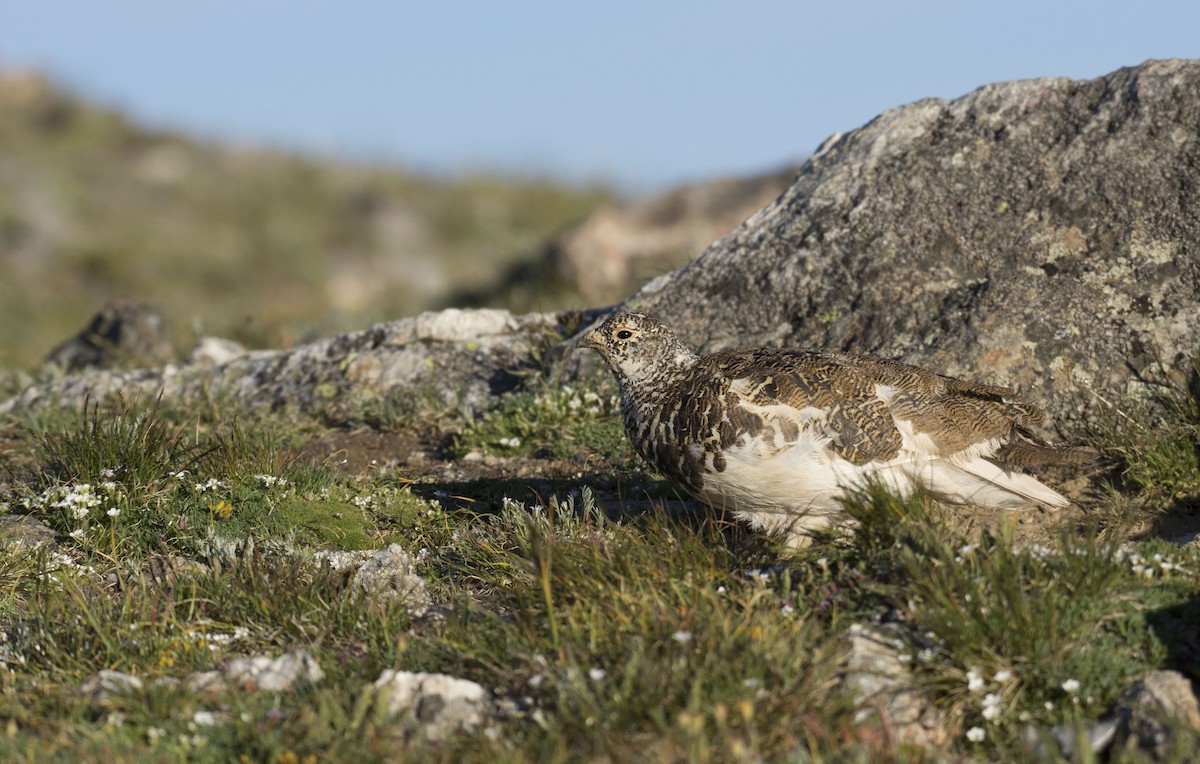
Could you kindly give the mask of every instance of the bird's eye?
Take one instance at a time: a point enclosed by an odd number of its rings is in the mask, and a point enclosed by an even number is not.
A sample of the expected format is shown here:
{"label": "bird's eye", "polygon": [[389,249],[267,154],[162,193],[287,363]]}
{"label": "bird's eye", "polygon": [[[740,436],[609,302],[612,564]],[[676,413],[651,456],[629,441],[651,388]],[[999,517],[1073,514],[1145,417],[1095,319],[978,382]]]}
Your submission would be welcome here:
{"label": "bird's eye", "polygon": [[614,335],[616,339],[621,340],[628,340],[634,336],[634,331],[627,329],[623,328],[616,331]]}

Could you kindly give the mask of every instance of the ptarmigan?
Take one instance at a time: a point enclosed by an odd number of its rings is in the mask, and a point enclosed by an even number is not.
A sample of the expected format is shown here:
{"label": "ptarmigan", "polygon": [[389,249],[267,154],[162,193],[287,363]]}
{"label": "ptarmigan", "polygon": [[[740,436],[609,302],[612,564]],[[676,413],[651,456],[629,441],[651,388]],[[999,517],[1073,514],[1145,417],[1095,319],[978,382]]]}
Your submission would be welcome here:
{"label": "ptarmigan", "polygon": [[1092,449],[1047,445],[1030,431],[1043,419],[1039,407],[1014,398],[1011,389],[965,382],[898,362],[862,356],[821,351],[767,348],[729,350],[701,357],[685,346],[671,330],[648,315],[624,312],[613,315],[579,339],[578,346],[597,350],[617,376],[624,426],[637,452],[677,485],[713,508],[725,509],[769,532],[787,532],[791,545],[809,544],[811,532],[845,521],[842,500],[848,490],[876,481],[906,496],[921,485],[941,500],[1007,509],[1037,503],[1056,509],[1068,505],[1068,500],[1033,477],[1013,470],[1014,466],[1059,462],[1082,463],[1095,457]]}

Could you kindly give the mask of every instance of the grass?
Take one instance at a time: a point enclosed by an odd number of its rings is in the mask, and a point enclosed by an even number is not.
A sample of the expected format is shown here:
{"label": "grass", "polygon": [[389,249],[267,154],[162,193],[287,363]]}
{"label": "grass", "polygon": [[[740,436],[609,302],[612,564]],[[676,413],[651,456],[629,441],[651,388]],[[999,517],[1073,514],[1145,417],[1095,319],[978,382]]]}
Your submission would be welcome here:
{"label": "grass", "polygon": [[628,462],[635,458],[618,416],[619,400],[611,390],[578,389],[573,386],[535,382],[532,387],[506,396],[498,407],[466,423],[456,435],[454,452],[461,457],[471,452],[503,456],[524,455],[566,460],[576,455],[581,448],[586,448],[613,462]]}
{"label": "grass", "polygon": [[[861,527],[789,556],[778,544],[718,517],[653,511],[617,517],[587,479],[540,502],[509,497],[482,482],[469,510],[443,503],[434,487],[387,471],[353,477],[295,458],[295,445],[314,423],[231,419],[220,405],[180,411],[153,401],[114,400],[21,422],[35,442],[27,470],[15,473],[0,500],[47,523],[57,534],[57,551],[0,546],[0,756],[6,760],[225,761],[558,761],[595,759],[669,761],[917,761],[937,759],[855,719],[855,701],[843,676],[850,631],[886,626],[916,685],[943,715],[949,755],[1022,762],[1026,729],[1082,728],[1109,715],[1133,676],[1152,668],[1173,668],[1200,679],[1200,552],[1154,540],[1128,543],[1102,523],[1067,528],[1034,544],[1018,542],[1008,522],[984,532],[965,530],[950,511],[920,496],[906,501],[875,490],[847,504]],[[596,434],[621,430],[604,392],[545,385],[512,394],[486,417],[455,414],[453,448],[505,456],[569,459],[585,452],[616,470],[630,455]],[[388,716],[369,685],[390,668],[444,673],[481,683],[504,709],[483,728],[435,744]],[[189,691],[177,682],[243,655],[273,654],[306,650],[326,672],[323,680],[285,692]],[[436,607],[428,617],[366,599],[352,586],[353,552],[392,544],[408,549]],[[104,668],[140,677],[143,690],[96,701],[79,688]],[[1150,439],[1125,452],[1126,468],[1184,474],[1186,464],[1152,467],[1165,458]],[[429,427],[418,410],[377,408],[388,427]],[[1146,488],[1132,495],[1144,513],[1166,497]],[[1198,734],[1181,730],[1176,761],[1185,761]],[[1139,761],[1134,752],[1117,752],[1113,761]]]}
{"label": "grass", "polygon": [[1140,494],[1150,503],[1165,507],[1178,502],[1195,504],[1200,491],[1200,366],[1194,366],[1187,382],[1161,386],[1145,397],[1116,404],[1104,401],[1103,416],[1097,429],[1097,438],[1107,451],[1122,461],[1122,476],[1132,490]]}

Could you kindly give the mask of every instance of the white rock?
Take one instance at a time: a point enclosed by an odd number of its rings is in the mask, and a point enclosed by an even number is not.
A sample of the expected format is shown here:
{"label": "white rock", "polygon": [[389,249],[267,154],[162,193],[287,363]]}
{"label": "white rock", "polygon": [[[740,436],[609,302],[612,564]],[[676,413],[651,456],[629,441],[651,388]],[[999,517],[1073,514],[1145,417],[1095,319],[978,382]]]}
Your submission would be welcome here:
{"label": "white rock", "polygon": [[313,658],[306,651],[296,650],[273,659],[267,656],[258,656],[234,659],[227,666],[225,672],[226,681],[245,690],[262,690],[272,692],[283,692],[289,690],[298,682],[315,683],[324,678],[324,672]]}
{"label": "white rock", "polygon": [[884,631],[887,627],[862,627],[850,630],[848,638],[850,645],[844,670],[845,681],[857,692],[855,721],[859,723],[879,722],[900,741],[921,747],[938,748],[947,742],[947,726],[941,713],[919,689],[907,666],[900,659],[900,653],[894,645],[898,637]]}
{"label": "white rock", "polygon": [[374,601],[386,602],[395,600],[406,604],[410,614],[418,617],[427,611],[430,603],[425,580],[413,572],[412,559],[399,544],[393,544],[365,560],[355,573],[352,583],[354,589],[362,592]]}
{"label": "white rock", "polygon": [[106,669],[99,671],[96,675],[85,682],[80,688],[80,692],[94,702],[104,702],[117,695],[129,695],[142,692],[144,686],[141,679],[133,675],[118,671]]}
{"label": "white rock", "polygon": [[478,729],[486,720],[489,710],[489,697],[487,691],[475,682],[440,674],[404,672],[387,669],[373,685],[385,704],[387,712],[393,716],[405,715],[418,724],[425,737],[431,740],[440,740],[458,731],[472,731]]}
{"label": "white rock", "polygon": [[188,364],[205,364],[220,365],[247,353],[246,347],[235,341],[211,336],[204,336],[199,339],[186,360]]}

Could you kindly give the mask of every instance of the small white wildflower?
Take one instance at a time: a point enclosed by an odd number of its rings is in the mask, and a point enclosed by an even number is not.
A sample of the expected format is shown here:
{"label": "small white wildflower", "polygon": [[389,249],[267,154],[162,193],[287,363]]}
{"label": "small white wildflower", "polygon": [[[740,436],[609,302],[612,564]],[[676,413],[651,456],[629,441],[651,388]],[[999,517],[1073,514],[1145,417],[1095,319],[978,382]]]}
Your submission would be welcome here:
{"label": "small white wildflower", "polygon": [[111,468],[106,468],[100,472],[101,477],[107,478],[111,478],[115,477],[116,470]]}
{"label": "small white wildflower", "polygon": [[78,540],[82,538],[86,534],[82,528],[76,528],[68,534],[70,538]]}
{"label": "small white wildflower", "polygon": [[998,683],[1005,683],[1009,681],[1013,678],[1013,673],[1008,670],[1000,670],[995,673],[992,680]]}
{"label": "small white wildflower", "polygon": [[1001,699],[999,695],[992,693],[988,693],[983,700],[982,717],[988,721],[993,721],[1001,715]]}
{"label": "small white wildflower", "polygon": [[595,667],[588,670],[588,675],[592,680],[598,682],[602,680],[606,677],[606,671],[602,668]]}
{"label": "small white wildflower", "polygon": [[672,633],[672,639],[677,642],[682,643],[691,642],[693,634],[689,631],[680,630]]}
{"label": "small white wildflower", "polygon": [[970,555],[977,549],[977,545],[970,544],[966,544],[957,550],[959,555],[964,557]]}
{"label": "small white wildflower", "polygon": [[213,726],[219,723],[219,718],[214,712],[208,711],[195,711],[192,721],[197,725],[202,726]]}
{"label": "small white wildflower", "polygon": [[194,489],[196,493],[204,493],[208,491],[226,487],[224,481],[217,478],[212,478],[202,483],[194,483]]}
{"label": "small white wildflower", "polygon": [[762,685],[761,680],[755,677],[748,677],[743,682],[743,686],[749,689],[757,689]]}
{"label": "small white wildflower", "polygon": [[113,517],[114,518],[119,516],[121,512],[119,508],[115,507],[110,507],[106,513],[109,517]]}
{"label": "small white wildflower", "polygon": [[985,730],[980,727],[976,726],[970,728],[966,733],[966,737],[968,741],[976,743],[982,742],[986,736]]}
{"label": "small white wildflower", "polygon": [[117,483],[112,481],[106,481],[100,484],[101,490],[105,492],[110,494],[116,492],[119,487]]}
{"label": "small white wildflower", "polygon": [[973,668],[967,671],[968,690],[972,692],[981,692],[987,684],[980,674],[977,669]]}
{"label": "small white wildflower", "polygon": [[1046,701],[1044,704],[1044,709],[1047,711],[1051,711],[1054,709],[1054,705],[1051,701]]}
{"label": "small white wildflower", "polygon": [[727,589],[724,585],[718,585],[716,591],[718,594],[722,594],[726,593]]}
{"label": "small white wildflower", "polygon": [[1081,685],[1078,680],[1072,678],[1064,681],[1061,686],[1062,689],[1069,694],[1074,695],[1079,691]]}
{"label": "small white wildflower", "polygon": [[166,735],[166,731],[160,727],[150,727],[147,731],[147,738],[151,743],[155,743]]}

